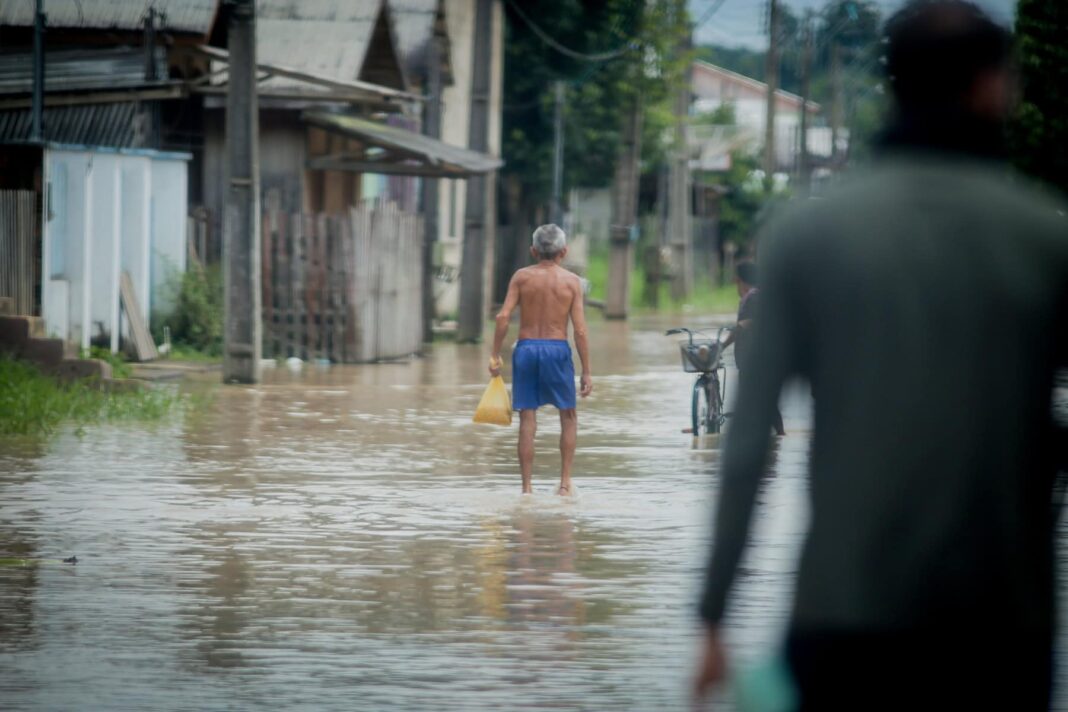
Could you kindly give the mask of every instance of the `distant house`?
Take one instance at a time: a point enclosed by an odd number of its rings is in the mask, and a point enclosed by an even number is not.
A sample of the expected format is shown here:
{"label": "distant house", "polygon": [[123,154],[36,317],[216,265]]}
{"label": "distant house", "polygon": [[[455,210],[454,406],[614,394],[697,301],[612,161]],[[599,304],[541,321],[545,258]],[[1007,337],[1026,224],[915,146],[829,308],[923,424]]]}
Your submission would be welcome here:
{"label": "distant house", "polygon": [[154,32],[164,29],[160,14],[167,17],[168,41],[173,47],[203,41],[215,20],[215,0],[159,0],[150,14],[142,1],[49,3],[45,61],[45,95],[41,137],[32,136],[31,92],[34,73],[32,58],[34,3],[4,2],[0,8],[0,192],[31,194],[36,207],[31,221],[21,221],[21,229],[12,230],[9,222],[0,229],[0,244],[28,256],[14,276],[28,297],[15,305],[19,313],[43,317],[48,334],[85,348],[94,340],[115,350],[120,339],[119,281],[122,270],[130,273],[139,308],[146,314],[169,308],[170,283],[186,266],[187,167],[191,154],[161,149],[162,102],[183,96],[181,86],[169,76],[166,46]]}
{"label": "distant house", "polygon": [[[696,133],[701,166],[710,170],[720,170],[729,165],[729,153],[740,148],[755,151],[763,149],[767,119],[767,84],[707,62],[695,61],[692,68],[692,112],[697,116],[710,113],[725,106],[732,107],[735,118],[735,127],[729,130],[699,127]],[[778,170],[786,171],[794,170],[800,151],[800,121],[803,101],[801,97],[779,89],[776,93],[775,137]],[[821,105],[810,101],[807,106],[810,119],[808,133],[810,155],[817,157],[831,156],[830,128],[817,125]]]}
{"label": "distant house", "polygon": [[[169,286],[191,255],[210,260],[219,258],[226,191],[224,127],[229,55],[226,48],[227,5],[219,0],[83,0],[47,4],[44,136],[31,137],[33,2],[0,2],[0,190],[33,192],[40,223],[32,228],[32,285],[8,286],[0,274],[0,288],[32,294],[19,309],[44,316],[50,332],[82,345],[97,337],[116,347],[122,328],[117,303],[118,271],[129,270],[145,315],[169,310]],[[260,179],[265,204],[288,213],[342,213],[369,197],[390,200],[409,212],[418,211],[418,180],[441,179],[439,235],[458,272],[466,177],[499,168],[502,12],[495,0],[492,37],[474,37],[475,0],[257,0],[257,55],[260,116]],[[467,151],[473,46],[488,41],[494,46],[488,154]],[[444,121],[441,141],[420,134],[432,37],[442,49]],[[193,214],[201,227],[199,240],[187,241],[187,216]],[[0,250],[16,242],[0,225]]]}

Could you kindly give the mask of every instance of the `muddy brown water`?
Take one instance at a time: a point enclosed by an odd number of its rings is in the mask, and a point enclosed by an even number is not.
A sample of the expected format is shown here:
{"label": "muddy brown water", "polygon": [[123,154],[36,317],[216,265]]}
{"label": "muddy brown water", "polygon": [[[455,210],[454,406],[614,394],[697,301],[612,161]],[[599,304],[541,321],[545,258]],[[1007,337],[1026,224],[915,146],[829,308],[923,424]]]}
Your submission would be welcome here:
{"label": "muddy brown water", "polygon": [[[694,605],[707,543],[719,452],[715,437],[695,443],[686,433],[692,376],[682,373],[674,340],[661,334],[673,322],[630,322],[593,325],[595,395],[580,405],[580,442],[575,464],[576,498],[556,498],[558,422],[551,408],[540,413],[534,497],[521,498],[512,429],[473,425],[469,420],[485,382],[486,347],[440,344],[426,357],[408,363],[269,371],[258,387],[222,387],[210,376],[180,386],[214,394],[204,411],[156,425],[102,425],[41,439],[0,440],[0,557],[79,558],[78,565],[0,566],[0,708],[12,710],[316,709],[320,710],[685,709],[695,640]],[[804,390],[794,388],[783,399],[789,436],[779,443],[761,500],[752,547],[735,589],[729,631],[739,667],[773,651],[785,618],[805,510],[804,487],[809,404]]]}

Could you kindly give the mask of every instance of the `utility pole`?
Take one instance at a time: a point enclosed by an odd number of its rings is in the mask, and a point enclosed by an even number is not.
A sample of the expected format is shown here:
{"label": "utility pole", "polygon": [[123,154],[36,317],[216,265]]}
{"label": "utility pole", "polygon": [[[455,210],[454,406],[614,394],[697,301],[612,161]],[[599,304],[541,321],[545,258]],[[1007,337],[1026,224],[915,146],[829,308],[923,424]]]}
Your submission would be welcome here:
{"label": "utility pole", "polygon": [[261,276],[258,144],[258,101],[257,96],[255,0],[229,0],[228,47],[230,57],[226,117],[226,136],[228,193],[224,226],[225,317],[223,378],[225,382],[259,383],[262,351],[261,334]]}
{"label": "utility pole", "polygon": [[43,0],[35,0],[33,48],[33,72],[31,141],[39,142],[44,140],[42,124],[44,97],[45,71],[44,50],[44,35],[46,24],[46,16],[43,10]]}
{"label": "utility pole", "polygon": [[[145,78],[148,83],[153,83],[158,79],[156,61],[157,32],[156,21],[159,14],[153,7],[149,7],[145,15],[144,22]],[[161,116],[158,101],[148,101],[146,109],[149,119],[147,145],[158,149],[161,130]]]}
{"label": "utility pole", "polygon": [[[676,300],[684,299],[692,292],[694,278],[693,237],[691,218],[691,179],[689,167],[688,123],[691,93],[691,75],[689,60],[676,89],[673,102],[674,125],[673,150],[669,184],[668,217],[669,232],[673,266],[671,285],[672,298]],[[688,58],[691,41],[689,27],[687,33],[681,36],[676,50],[679,59]],[[677,16],[682,17],[685,11],[685,3],[680,1],[676,5]]]}
{"label": "utility pole", "polygon": [[813,36],[812,17],[812,11],[808,9],[804,21],[804,43],[801,61],[801,83],[802,105],[800,121],[800,131],[798,177],[801,189],[805,194],[810,190],[810,176],[808,142],[808,108],[810,93],[810,86]]}
{"label": "utility pole", "polygon": [[839,159],[839,135],[842,123],[842,88],[841,65],[841,46],[836,38],[831,39],[831,70],[832,92],[831,118],[832,166],[837,170]]}
{"label": "utility pole", "polygon": [[[490,193],[494,183],[495,171],[488,174],[471,176],[467,181],[465,208],[465,231],[463,243],[457,339],[461,342],[478,342],[481,338],[486,316],[485,293],[485,275],[486,255],[494,232],[488,222]],[[484,153],[488,147],[490,73],[493,45],[492,39],[493,0],[476,0],[475,37],[472,65],[471,104],[468,149]]]}
{"label": "utility pole", "polygon": [[769,45],[766,58],[767,107],[766,112],[764,169],[765,173],[765,188],[770,191],[777,166],[775,139],[776,92],[778,88],[779,66],[779,34],[780,14],[777,0],[769,0]]}
{"label": "utility pole", "polygon": [[606,319],[626,319],[628,315],[630,294],[629,280],[632,260],[632,234],[636,229],[639,168],[641,144],[642,110],[642,96],[636,91],[624,121],[622,146],[617,161],[613,185],[612,216],[610,231],[610,246],[609,267],[605,314]]}
{"label": "utility pole", "polygon": [[[422,204],[424,216],[423,271],[423,340],[428,343],[433,340],[433,322],[436,310],[436,302],[434,292],[434,248],[438,238],[440,201],[439,197],[440,183],[438,178],[426,177],[422,179]],[[435,139],[441,139],[442,108],[441,94],[442,90],[441,63],[442,51],[441,40],[436,31],[430,40],[427,84],[428,96],[424,106],[424,134]]]}
{"label": "utility pole", "polygon": [[564,106],[566,98],[566,84],[558,79],[554,84],[555,101],[554,120],[554,140],[551,221],[562,227],[563,221],[562,190],[564,150]]}

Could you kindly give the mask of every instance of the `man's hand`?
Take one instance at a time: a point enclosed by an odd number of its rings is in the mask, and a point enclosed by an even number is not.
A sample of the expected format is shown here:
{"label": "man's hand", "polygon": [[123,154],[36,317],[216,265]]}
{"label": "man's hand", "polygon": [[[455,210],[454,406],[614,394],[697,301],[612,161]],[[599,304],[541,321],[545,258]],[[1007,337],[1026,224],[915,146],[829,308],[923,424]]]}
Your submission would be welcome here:
{"label": "man's hand", "polygon": [[694,681],[694,709],[701,709],[714,689],[725,681],[727,674],[727,665],[726,654],[719,628],[715,626],[706,626],[699,654],[699,662]]}
{"label": "man's hand", "polygon": [[499,355],[494,355],[490,357],[489,366],[489,371],[491,376],[494,377],[500,376],[503,366],[503,361]]}
{"label": "man's hand", "polygon": [[580,394],[583,398],[587,397],[591,394],[593,389],[592,378],[589,374],[583,373],[580,379]]}

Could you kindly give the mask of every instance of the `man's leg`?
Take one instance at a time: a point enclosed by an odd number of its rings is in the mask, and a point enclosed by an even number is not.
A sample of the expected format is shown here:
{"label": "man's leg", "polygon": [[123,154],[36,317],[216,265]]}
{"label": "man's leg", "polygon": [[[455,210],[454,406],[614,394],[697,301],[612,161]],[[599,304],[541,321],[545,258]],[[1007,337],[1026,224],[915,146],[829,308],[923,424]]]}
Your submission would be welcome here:
{"label": "man's leg", "polygon": [[534,455],[534,441],[536,430],[536,409],[525,409],[520,411],[520,421],[518,447],[518,456],[521,470],[523,495],[532,493],[532,470]]}
{"label": "man's leg", "polygon": [[561,479],[558,494],[571,495],[571,472],[577,441],[577,412],[575,408],[560,410],[561,431],[560,442],[561,460],[562,458]]}

